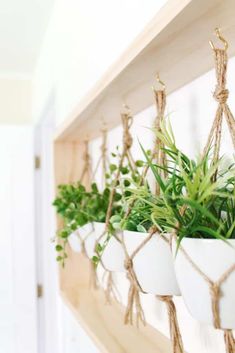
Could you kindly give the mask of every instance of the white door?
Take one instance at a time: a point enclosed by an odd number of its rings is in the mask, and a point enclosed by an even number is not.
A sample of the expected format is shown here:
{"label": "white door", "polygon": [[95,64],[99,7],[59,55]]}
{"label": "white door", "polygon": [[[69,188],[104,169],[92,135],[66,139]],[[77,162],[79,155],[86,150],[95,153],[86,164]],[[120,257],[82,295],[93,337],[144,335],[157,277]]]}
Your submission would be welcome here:
{"label": "white door", "polygon": [[29,127],[8,127],[0,126],[0,159],[1,163],[0,182],[0,207],[1,221],[0,244],[0,353],[37,353],[37,331],[36,290],[35,257],[34,218],[34,194],[33,181],[34,177],[33,162],[33,130]]}
{"label": "white door", "polygon": [[39,123],[35,130],[35,154],[40,157],[40,168],[35,170],[35,226],[37,249],[37,276],[38,280],[43,286],[43,295],[38,301],[38,310],[39,348],[38,353],[98,353],[97,349],[91,340],[79,325],[68,308],[66,308],[60,297],[58,286],[56,255],[51,239],[54,237],[56,229],[55,222],[55,213],[52,204],[55,192],[54,188],[53,161],[53,137],[55,133],[55,106],[53,93],[47,103]]}

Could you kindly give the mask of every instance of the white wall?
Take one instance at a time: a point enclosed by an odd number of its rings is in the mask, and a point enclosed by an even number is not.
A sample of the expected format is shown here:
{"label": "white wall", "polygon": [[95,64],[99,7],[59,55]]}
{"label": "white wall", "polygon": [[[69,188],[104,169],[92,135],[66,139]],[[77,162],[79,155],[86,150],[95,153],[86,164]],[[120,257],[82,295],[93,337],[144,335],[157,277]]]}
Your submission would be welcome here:
{"label": "white wall", "polygon": [[0,76],[0,95],[1,99],[0,116],[0,124],[17,124],[28,123],[32,121],[32,103],[31,105],[32,97],[32,89],[31,80],[27,77],[23,77],[15,75],[11,77],[12,76],[6,75],[8,76]]}
{"label": "white wall", "polygon": [[33,106],[34,118],[38,119],[40,113],[51,90],[55,88],[57,99],[57,122],[62,121],[77,103],[80,98],[89,90],[97,80],[137,35],[149,20],[154,16],[157,11],[167,0],[121,0],[117,1],[113,0],[102,0],[98,1],[94,0],[57,0],[55,4],[55,9],[52,16],[39,60],[34,83],[34,93]]}
{"label": "white wall", "polygon": [[[34,97],[33,108],[34,116],[36,120],[43,110],[48,96],[53,89],[56,94],[56,109],[57,123],[61,122],[73,108],[79,100],[138,33],[165,1],[139,0],[118,1],[102,0],[98,2],[94,0],[58,0],[54,11],[38,65],[34,83]],[[174,129],[179,147],[192,156],[204,145],[216,108],[216,105],[212,98],[212,93],[215,83],[214,72],[210,72],[168,97],[168,110],[171,114]],[[221,334],[208,327],[200,325],[191,318],[187,312],[180,297],[176,301],[186,351],[193,353],[224,353],[224,347]],[[165,307],[150,296],[146,296],[144,300],[148,319],[155,326],[167,335],[168,329]],[[153,105],[137,116],[132,130],[135,137],[139,136],[147,148],[151,140],[150,133],[145,127],[150,126],[155,114],[155,109]],[[233,110],[235,109],[235,102],[233,98],[235,93],[235,59],[231,59],[229,67],[229,76],[228,83],[231,93],[229,101]],[[110,150],[114,148],[121,136],[121,128],[119,127],[109,133]],[[126,283],[123,277],[118,275],[118,281],[123,289],[122,293],[124,302],[126,297]],[[100,144],[99,139],[90,144],[95,163],[97,156],[95,152]],[[225,129],[225,139],[226,143],[223,147],[223,151],[229,151],[231,146],[227,137]],[[137,143],[134,144],[135,156],[140,153]],[[210,39],[211,33],[205,34]],[[84,347],[84,352],[90,352]]]}

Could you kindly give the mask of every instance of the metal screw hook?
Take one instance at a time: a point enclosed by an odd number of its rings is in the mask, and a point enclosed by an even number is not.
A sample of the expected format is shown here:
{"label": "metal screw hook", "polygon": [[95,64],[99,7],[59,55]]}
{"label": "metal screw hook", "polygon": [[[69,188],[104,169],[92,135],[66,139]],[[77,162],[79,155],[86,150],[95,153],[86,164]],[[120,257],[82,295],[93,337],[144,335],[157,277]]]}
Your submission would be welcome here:
{"label": "metal screw hook", "polygon": [[[221,32],[219,28],[215,28],[215,34],[220,41],[224,44],[224,50],[227,50],[228,48],[228,43],[221,34]],[[216,50],[216,49],[212,41],[210,39],[209,43],[212,49],[215,50]]]}
{"label": "metal screw hook", "polygon": [[123,108],[126,113],[129,114],[130,114],[131,111],[129,106],[124,102],[123,104]]}
{"label": "metal screw hook", "polygon": [[[164,91],[166,87],[164,82],[160,79],[159,73],[157,73],[156,76],[156,80],[162,87]],[[156,88],[152,87],[153,90],[156,90],[154,89]]]}

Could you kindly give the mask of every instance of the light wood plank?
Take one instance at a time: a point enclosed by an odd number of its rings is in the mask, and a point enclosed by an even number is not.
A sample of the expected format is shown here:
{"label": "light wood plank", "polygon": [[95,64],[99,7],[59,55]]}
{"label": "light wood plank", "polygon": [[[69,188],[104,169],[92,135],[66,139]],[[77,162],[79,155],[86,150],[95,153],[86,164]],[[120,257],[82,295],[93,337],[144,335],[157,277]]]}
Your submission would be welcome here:
{"label": "light wood plank", "polygon": [[120,304],[114,301],[112,305],[107,305],[105,301],[104,290],[93,290],[89,288],[89,261],[82,255],[76,254],[69,250],[69,259],[64,270],[61,270],[61,290],[62,296],[65,302],[70,308],[85,330],[93,340],[102,353],[141,353],[145,352],[152,353],[171,353],[172,351],[170,340],[149,325],[138,328],[130,326],[125,326],[123,322],[124,312],[124,307]]}
{"label": "light wood plank", "polygon": [[229,43],[229,55],[233,55],[235,51],[235,23],[234,19],[235,7],[235,0],[170,0],[159,12],[151,22],[128,49],[97,83],[85,98],[79,102],[68,118],[58,130],[56,136],[57,140],[71,140],[83,139],[88,133],[91,139],[100,134],[100,120],[103,116],[110,129],[120,123],[120,112],[123,102],[128,103],[134,115],[153,103],[153,96],[151,90],[156,72],[159,71],[163,80],[166,84],[169,94],[211,69],[214,65],[213,56],[208,40],[212,39],[216,40],[213,35],[214,28],[220,26]]}

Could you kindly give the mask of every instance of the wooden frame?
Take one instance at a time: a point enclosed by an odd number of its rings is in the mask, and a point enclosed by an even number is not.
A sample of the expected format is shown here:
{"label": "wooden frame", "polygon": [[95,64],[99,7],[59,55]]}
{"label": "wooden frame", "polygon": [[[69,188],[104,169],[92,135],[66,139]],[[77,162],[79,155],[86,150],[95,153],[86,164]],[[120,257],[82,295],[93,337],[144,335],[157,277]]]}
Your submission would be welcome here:
{"label": "wooden frame", "polygon": [[[156,71],[160,72],[162,78],[166,83],[169,94],[212,68],[214,64],[211,51],[208,42],[210,38],[215,40],[212,35],[213,29],[217,26],[221,26],[224,35],[230,44],[229,51],[230,56],[235,53],[235,41],[231,40],[235,32],[235,24],[234,20],[235,6],[234,0],[170,0],[159,12],[152,21],[123,55],[108,71],[89,93],[75,108],[71,114],[59,128],[55,137],[55,168],[56,184],[73,182],[79,179],[83,164],[84,136],[98,137],[100,128],[100,119],[104,117],[109,129],[120,123],[120,112],[123,102],[128,103],[134,115],[153,103],[153,97],[151,89]],[[104,294],[102,290],[94,291],[89,288],[89,262],[81,255],[75,254],[69,250],[69,256],[65,269],[60,270],[60,282],[61,292],[64,299],[84,327],[93,338],[102,352],[109,353],[144,353],[166,353],[171,352],[171,345],[168,339],[150,326],[138,330],[134,327],[123,326],[123,307],[116,303],[110,307],[105,305]]]}
{"label": "wooden frame", "polygon": [[128,49],[97,83],[94,87],[79,103],[58,130],[56,134],[56,139],[70,141],[76,141],[84,138],[85,133],[91,138],[98,136],[100,128],[100,119],[104,118],[109,128],[113,128],[120,123],[120,111],[124,102],[130,106],[134,115],[154,103],[151,87],[155,82],[154,77],[159,70],[162,79],[167,85],[167,93],[173,92],[214,67],[213,57],[209,43],[209,39],[217,40],[213,35],[214,28],[220,26],[223,34],[230,44],[228,52],[230,56],[235,53],[235,42],[233,38],[235,34],[235,25],[234,21],[235,5],[234,0],[170,0],[159,12]]}

